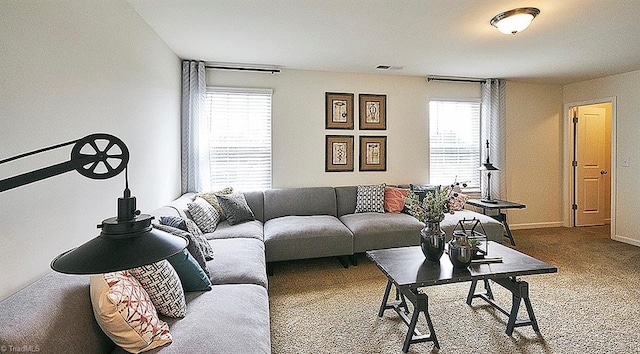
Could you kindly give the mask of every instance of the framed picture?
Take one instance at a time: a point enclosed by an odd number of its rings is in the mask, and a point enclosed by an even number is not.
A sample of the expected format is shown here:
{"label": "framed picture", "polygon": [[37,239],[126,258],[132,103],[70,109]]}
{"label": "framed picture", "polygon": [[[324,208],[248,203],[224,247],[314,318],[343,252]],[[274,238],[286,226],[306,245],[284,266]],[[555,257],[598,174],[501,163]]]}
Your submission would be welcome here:
{"label": "framed picture", "polygon": [[386,171],[387,136],[360,136],[360,143],[359,148],[360,148],[359,171]]}
{"label": "framed picture", "polygon": [[386,130],[386,95],[360,94],[359,97],[359,128],[362,130]]}
{"label": "framed picture", "polygon": [[325,172],[354,172],[354,136],[344,135],[326,135],[325,154]]}
{"label": "framed picture", "polygon": [[326,116],[325,129],[354,129],[354,93],[339,93],[325,92],[325,114]]}

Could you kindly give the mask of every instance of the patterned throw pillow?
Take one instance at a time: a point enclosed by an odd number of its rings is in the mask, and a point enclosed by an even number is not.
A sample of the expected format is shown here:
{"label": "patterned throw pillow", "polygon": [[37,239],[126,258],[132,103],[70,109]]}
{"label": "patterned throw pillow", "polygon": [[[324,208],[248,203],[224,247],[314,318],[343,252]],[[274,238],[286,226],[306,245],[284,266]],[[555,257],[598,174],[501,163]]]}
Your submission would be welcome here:
{"label": "patterned throw pillow", "polygon": [[[197,241],[194,235],[186,231],[169,226],[161,224],[159,225],[154,225],[154,227],[174,235],[186,238],[189,240],[189,244],[187,246],[187,250],[196,261],[201,268],[205,273],[210,280],[211,276],[206,263],[206,257],[201,247]],[[206,244],[210,245],[205,239]],[[162,223],[162,217],[161,220]]]}
{"label": "patterned throw pillow", "polygon": [[136,279],[127,270],[104,274],[90,276],[90,293],[93,310],[96,320],[103,331],[114,343],[126,350],[133,353],[150,350],[172,342],[172,338],[167,324],[159,319],[157,312],[147,293]]}
{"label": "patterned throw pillow", "polygon": [[385,183],[378,185],[374,185],[364,186],[358,185],[357,190],[356,206],[355,213],[371,212],[384,213],[384,193],[386,185]]}
{"label": "patterned throw pillow", "polygon": [[192,203],[188,203],[187,207],[190,214],[193,220],[197,225],[199,229],[206,233],[214,232],[220,219],[220,215],[213,206],[203,199],[198,197]]}
{"label": "patterned throw pillow", "polygon": [[384,208],[386,212],[393,213],[400,213],[404,208],[405,203],[404,198],[408,196],[408,190],[394,187],[385,187],[384,198]]}
{"label": "patterned throw pillow", "polygon": [[461,193],[456,193],[453,198],[452,197],[449,201],[449,207],[451,211],[458,211],[463,210],[466,203],[469,198],[469,196]]}
{"label": "patterned throw pillow", "polygon": [[218,202],[217,195],[224,195],[233,193],[233,187],[228,187],[218,191],[214,191],[203,193],[199,193],[194,196],[194,201],[196,197],[200,197],[204,199],[214,207],[218,212],[220,216],[220,221],[226,220],[226,216],[223,211]]}
{"label": "patterned throw pillow", "polygon": [[186,312],[186,303],[182,286],[179,278],[176,272],[166,259],[155,263],[131,269],[129,271],[140,283],[149,296],[157,311],[164,315],[177,318],[181,318],[185,316]]}
{"label": "patterned throw pillow", "polygon": [[255,216],[246,201],[243,193],[236,193],[235,194],[223,195],[218,195],[218,201],[227,217],[228,223],[231,225],[235,225],[247,221],[255,220]]}

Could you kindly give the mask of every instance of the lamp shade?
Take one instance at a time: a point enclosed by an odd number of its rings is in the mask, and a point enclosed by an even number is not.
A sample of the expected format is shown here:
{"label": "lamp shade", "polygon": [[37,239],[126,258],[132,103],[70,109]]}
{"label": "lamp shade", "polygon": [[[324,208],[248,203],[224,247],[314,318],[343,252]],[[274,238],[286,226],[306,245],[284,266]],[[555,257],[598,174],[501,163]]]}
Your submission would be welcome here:
{"label": "lamp shade", "polygon": [[540,9],[529,7],[519,8],[500,13],[491,19],[490,24],[498,29],[501,33],[508,34],[515,34],[522,31],[527,28],[535,17],[540,13]]}
{"label": "lamp shade", "polygon": [[497,171],[500,169],[496,167],[491,163],[489,162],[482,164],[481,165],[478,169],[478,170],[485,171]]}
{"label": "lamp shade", "polygon": [[97,274],[129,269],[156,262],[179,252],[187,246],[187,240],[153,228],[151,225],[152,215],[140,214],[134,220],[120,221],[115,218],[110,218],[103,221],[100,235],[76,248],[59,255],[51,263],[51,268],[58,272],[69,274]]}

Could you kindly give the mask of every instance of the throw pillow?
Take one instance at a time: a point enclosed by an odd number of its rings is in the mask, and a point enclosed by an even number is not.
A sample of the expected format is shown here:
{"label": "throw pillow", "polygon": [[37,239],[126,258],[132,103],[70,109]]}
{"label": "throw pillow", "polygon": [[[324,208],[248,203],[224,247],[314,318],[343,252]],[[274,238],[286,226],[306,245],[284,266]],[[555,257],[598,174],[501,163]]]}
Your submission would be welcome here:
{"label": "throw pillow", "polygon": [[149,296],[157,311],[162,314],[171,317],[180,318],[185,316],[186,312],[186,301],[180,280],[176,272],[166,259],[158,262],[128,270],[140,283]]}
{"label": "throw pillow", "polygon": [[222,195],[218,195],[218,201],[224,212],[227,217],[227,220],[230,225],[235,225],[247,221],[255,220],[255,216],[246,201],[243,193],[235,193],[234,194]]}
{"label": "throw pillow", "polygon": [[217,195],[225,195],[233,193],[233,187],[228,187],[218,191],[214,191],[203,193],[199,193],[194,196],[194,200],[196,197],[200,197],[204,199],[213,206],[220,215],[220,221],[226,220],[226,216],[223,211],[218,202]]}
{"label": "throw pillow", "polygon": [[356,206],[355,213],[372,212],[384,213],[384,193],[386,185],[385,183],[378,185],[374,185],[364,186],[358,185],[357,189]]}
{"label": "throw pillow", "polygon": [[206,260],[213,260],[214,256],[213,250],[211,245],[205,236],[199,228],[195,222],[189,219],[185,220],[188,232],[192,234],[195,241],[200,247],[202,250]]}
{"label": "throw pillow", "polygon": [[195,259],[191,255],[187,249],[185,249],[178,253],[166,259],[175,270],[179,278],[184,291],[207,291],[211,290],[211,286],[212,284],[209,277]]}
{"label": "throw pillow", "polygon": [[386,212],[393,213],[399,213],[403,210],[405,203],[404,198],[408,196],[408,190],[392,187],[385,187],[384,196],[384,208]]}
{"label": "throw pillow", "polygon": [[[153,225],[158,229],[172,234],[178,236],[186,238],[189,240],[189,244],[187,246],[187,250],[195,260],[207,276],[209,278],[211,278],[206,262],[206,257],[201,247],[197,241],[194,235],[186,231],[178,229],[173,227],[160,224],[161,225]],[[210,246],[208,242],[207,243],[205,239],[206,244]]]}
{"label": "throw pillow", "polygon": [[90,294],[94,315],[98,324],[103,331],[113,342],[127,351],[134,353],[150,350],[172,342],[172,338],[167,324],[159,319],[157,312],[147,293],[136,279],[127,271],[116,272],[90,276]]}
{"label": "throw pillow", "polygon": [[159,218],[159,223],[163,225],[170,226],[179,229],[183,230],[188,231],[187,226],[185,221],[182,217],[174,216],[163,216]]}
{"label": "throw pillow", "polygon": [[458,211],[463,210],[466,203],[469,198],[469,196],[461,193],[455,193],[453,197],[449,200],[449,207],[450,211]]}
{"label": "throw pillow", "polygon": [[191,203],[187,203],[188,210],[199,229],[206,233],[214,232],[220,219],[220,215],[208,202],[203,199],[198,197]]}

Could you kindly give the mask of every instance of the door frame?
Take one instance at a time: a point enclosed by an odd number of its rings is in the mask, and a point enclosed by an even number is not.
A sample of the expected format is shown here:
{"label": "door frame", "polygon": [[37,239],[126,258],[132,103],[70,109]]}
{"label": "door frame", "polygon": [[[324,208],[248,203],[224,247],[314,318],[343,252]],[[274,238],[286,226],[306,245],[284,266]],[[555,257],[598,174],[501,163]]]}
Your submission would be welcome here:
{"label": "door frame", "polygon": [[563,116],[564,114],[563,125],[564,148],[563,171],[563,192],[564,196],[563,209],[563,226],[568,227],[573,227],[574,223],[574,214],[572,209],[574,185],[573,168],[572,164],[574,153],[574,136],[571,109],[575,107],[592,105],[606,103],[610,103],[612,111],[611,122],[611,165],[610,169],[611,177],[611,236],[616,235],[616,212],[617,170],[616,166],[617,146],[617,118],[616,97],[608,97],[604,98],[584,101],[564,103]]}

